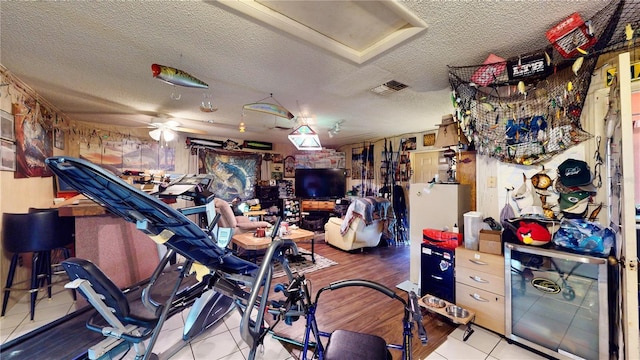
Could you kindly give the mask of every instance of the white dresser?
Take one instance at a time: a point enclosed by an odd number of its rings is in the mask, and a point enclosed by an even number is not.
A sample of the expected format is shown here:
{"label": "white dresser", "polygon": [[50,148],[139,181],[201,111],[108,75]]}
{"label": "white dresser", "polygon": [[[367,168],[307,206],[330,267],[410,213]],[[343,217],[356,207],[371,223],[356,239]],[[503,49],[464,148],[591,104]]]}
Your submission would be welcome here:
{"label": "white dresser", "polygon": [[467,249],[463,247],[457,247],[455,256],[456,296],[456,305],[475,312],[475,318],[473,322],[479,325],[503,335],[505,334],[505,289],[504,256],[489,254]]}

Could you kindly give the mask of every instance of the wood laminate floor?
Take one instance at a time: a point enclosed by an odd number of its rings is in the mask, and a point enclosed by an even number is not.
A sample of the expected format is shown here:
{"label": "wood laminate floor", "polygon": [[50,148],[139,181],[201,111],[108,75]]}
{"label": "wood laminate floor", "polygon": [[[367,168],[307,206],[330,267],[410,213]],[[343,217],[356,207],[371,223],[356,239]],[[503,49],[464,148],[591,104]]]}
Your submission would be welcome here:
{"label": "wood laminate floor", "polygon": [[[389,343],[402,344],[402,326],[403,308],[401,303],[373,290],[361,287],[352,287],[331,291],[324,291],[320,298],[317,313],[318,329],[329,332],[338,329],[348,330],[381,336]],[[316,235],[315,252],[339,264],[304,275],[311,283],[311,293],[315,295],[319,289],[336,281],[346,279],[364,279],[374,281],[394,290],[400,296],[406,299],[407,293],[395,287],[408,279],[410,246],[396,246],[369,248],[346,252],[324,243],[322,236]],[[457,326],[423,310],[423,320],[428,336],[428,344],[422,347],[415,331],[412,345],[414,358],[423,359],[446,341],[447,337]],[[301,341],[304,331],[304,318],[289,326],[281,322],[273,329],[276,334]],[[274,299],[282,298],[281,294],[272,293],[269,298]],[[392,351],[395,360],[402,356],[399,351]],[[274,283],[286,281],[286,277],[274,279]],[[284,345],[292,350],[292,354],[296,355],[296,349],[291,346]],[[309,244],[302,243],[299,247],[307,249]],[[274,323],[269,318],[267,322]]]}

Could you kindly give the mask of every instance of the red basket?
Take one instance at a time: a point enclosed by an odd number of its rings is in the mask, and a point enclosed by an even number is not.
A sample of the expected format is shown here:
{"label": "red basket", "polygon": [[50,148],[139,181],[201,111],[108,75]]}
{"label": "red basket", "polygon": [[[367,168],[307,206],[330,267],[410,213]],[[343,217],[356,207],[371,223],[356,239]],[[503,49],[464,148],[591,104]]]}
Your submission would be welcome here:
{"label": "red basket", "polygon": [[462,236],[460,233],[448,232],[443,231],[434,229],[423,229],[423,243],[447,249],[454,249],[462,244]]}
{"label": "red basket", "polygon": [[596,38],[590,34],[588,27],[578,13],[574,13],[546,32],[546,37],[559,53],[565,58],[571,58],[578,55],[578,47],[583,50],[585,50],[596,43]]}

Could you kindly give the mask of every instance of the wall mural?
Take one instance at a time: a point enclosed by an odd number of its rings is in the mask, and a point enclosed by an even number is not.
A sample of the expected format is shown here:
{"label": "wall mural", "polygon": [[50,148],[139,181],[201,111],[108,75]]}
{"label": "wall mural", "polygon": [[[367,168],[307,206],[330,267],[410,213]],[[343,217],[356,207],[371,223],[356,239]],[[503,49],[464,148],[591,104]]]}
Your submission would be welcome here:
{"label": "wall mural", "polygon": [[175,171],[175,148],[172,147],[162,146],[155,142],[142,142],[136,139],[124,139],[120,141],[103,141],[94,138],[86,142],[80,142],[80,157],[109,169],[115,173],[120,173],[126,170],[156,170]]}
{"label": "wall mural", "polygon": [[212,174],[214,178],[211,190],[217,197],[227,201],[230,201],[239,196],[243,200],[255,198],[257,180],[260,178],[260,169],[262,158],[260,154],[224,151],[209,149],[201,149],[199,152],[199,173],[203,173]]}
{"label": "wall mural", "polygon": [[352,173],[351,175],[353,179],[374,179],[374,156],[373,151],[375,145],[371,144],[365,147],[353,148],[352,151]]}
{"label": "wall mural", "polygon": [[12,104],[12,111],[14,115],[15,123],[16,153],[16,171],[13,176],[16,178],[39,177],[53,176],[44,163],[45,159],[53,155],[53,135],[52,131],[53,127],[53,117],[51,112],[35,100],[31,99],[27,99],[22,103],[16,103]]}

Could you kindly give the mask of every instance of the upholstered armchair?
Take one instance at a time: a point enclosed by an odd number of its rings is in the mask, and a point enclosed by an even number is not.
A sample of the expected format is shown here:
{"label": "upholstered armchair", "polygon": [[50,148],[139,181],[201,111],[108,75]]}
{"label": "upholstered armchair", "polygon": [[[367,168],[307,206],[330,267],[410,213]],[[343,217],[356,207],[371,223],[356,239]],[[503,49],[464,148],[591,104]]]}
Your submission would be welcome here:
{"label": "upholstered armchair", "polygon": [[272,225],[265,221],[251,221],[247,216],[236,216],[233,211],[230,205],[227,201],[218,198],[214,198],[214,203],[216,210],[221,216],[218,223],[219,226],[225,228],[232,228],[235,233],[254,232],[257,228],[264,227],[269,227]]}
{"label": "upholstered armchair", "polygon": [[362,218],[354,218],[348,227],[346,233],[341,234],[341,227],[344,220],[336,217],[331,217],[324,226],[325,232],[325,242],[343,250],[348,251],[368,247],[374,247],[379,244],[383,230],[383,222],[380,220],[374,220],[372,224],[366,225]]}
{"label": "upholstered armchair", "polygon": [[325,242],[343,250],[349,251],[366,247],[373,247],[378,246],[383,233],[388,232],[388,227],[390,223],[394,218],[393,212],[388,199],[377,197],[366,197],[364,198],[355,198],[349,206],[344,218],[331,217],[325,225]]}

